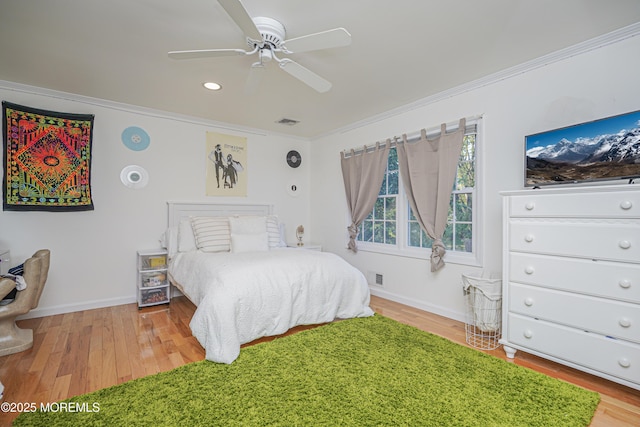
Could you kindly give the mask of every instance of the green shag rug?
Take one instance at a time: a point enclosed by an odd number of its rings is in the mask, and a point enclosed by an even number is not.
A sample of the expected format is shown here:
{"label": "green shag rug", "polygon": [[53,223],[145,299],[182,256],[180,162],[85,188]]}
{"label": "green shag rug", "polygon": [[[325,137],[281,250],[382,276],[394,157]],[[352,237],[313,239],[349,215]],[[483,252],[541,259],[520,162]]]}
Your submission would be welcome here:
{"label": "green shag rug", "polygon": [[239,358],[230,365],[201,361],[172,370],[69,399],[52,408],[58,412],[22,413],[15,421],[16,426],[303,426],[564,426],[588,426],[599,402],[599,395],[400,323],[379,315],[341,321],[242,349]]}

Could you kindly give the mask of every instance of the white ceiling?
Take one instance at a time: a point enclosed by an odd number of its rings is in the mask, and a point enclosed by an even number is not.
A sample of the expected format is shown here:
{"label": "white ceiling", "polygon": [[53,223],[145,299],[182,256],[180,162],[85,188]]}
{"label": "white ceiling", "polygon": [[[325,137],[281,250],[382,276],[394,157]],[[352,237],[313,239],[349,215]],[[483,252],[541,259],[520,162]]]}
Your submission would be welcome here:
{"label": "white ceiling", "polygon": [[[257,93],[244,95],[245,80],[254,57],[230,57],[179,61],[167,58],[167,51],[176,50],[246,47],[244,35],[216,0],[0,0],[0,80],[30,85],[246,127],[312,139],[497,72],[640,22],[640,0],[309,0],[243,0],[243,4],[251,16],[269,16],[285,24],[288,39],[337,27],[344,27],[353,35],[351,46],[297,54],[290,57],[333,83],[331,91],[318,94],[271,63]],[[220,92],[207,91],[200,84],[213,80],[224,85]],[[274,123],[283,117],[301,121],[293,127]]]}

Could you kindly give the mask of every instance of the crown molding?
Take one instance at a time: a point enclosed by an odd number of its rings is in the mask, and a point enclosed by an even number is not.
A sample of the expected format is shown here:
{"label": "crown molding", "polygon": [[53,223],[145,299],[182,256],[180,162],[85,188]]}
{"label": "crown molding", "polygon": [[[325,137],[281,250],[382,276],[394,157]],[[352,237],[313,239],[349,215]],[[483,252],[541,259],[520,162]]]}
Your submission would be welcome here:
{"label": "crown molding", "polygon": [[313,138],[315,140],[332,135],[345,133],[367,125],[417,109],[458,95],[496,83],[566,59],[598,49],[640,35],[640,22],[633,24],[597,37],[548,54],[526,62],[440,92],[391,110],[370,117],[334,130]]}
{"label": "crown molding", "polygon": [[220,122],[207,119],[138,106],[97,98],[65,92],[3,80],[0,80],[0,89],[33,95],[42,96],[83,104],[119,111],[167,120],[208,127],[245,134],[250,134],[260,136],[273,136],[308,141],[308,138],[300,137],[268,131],[262,129],[239,126],[224,122]]}

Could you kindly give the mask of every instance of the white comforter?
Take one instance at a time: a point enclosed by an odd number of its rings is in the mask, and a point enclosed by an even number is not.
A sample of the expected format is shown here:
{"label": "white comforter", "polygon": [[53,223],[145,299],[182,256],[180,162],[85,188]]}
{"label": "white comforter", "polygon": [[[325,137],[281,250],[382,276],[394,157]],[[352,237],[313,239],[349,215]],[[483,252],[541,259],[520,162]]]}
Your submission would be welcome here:
{"label": "white comforter", "polygon": [[338,318],[366,317],[374,314],[369,307],[370,296],[368,286],[363,274],[337,255],[331,253],[291,248],[279,248],[264,252],[228,253],[209,253],[195,252],[179,253],[171,260],[169,272],[173,281],[197,307],[190,324],[192,332],[206,351],[206,359],[222,363],[231,363],[239,356],[241,344],[266,336],[278,335],[297,325],[325,323]]}

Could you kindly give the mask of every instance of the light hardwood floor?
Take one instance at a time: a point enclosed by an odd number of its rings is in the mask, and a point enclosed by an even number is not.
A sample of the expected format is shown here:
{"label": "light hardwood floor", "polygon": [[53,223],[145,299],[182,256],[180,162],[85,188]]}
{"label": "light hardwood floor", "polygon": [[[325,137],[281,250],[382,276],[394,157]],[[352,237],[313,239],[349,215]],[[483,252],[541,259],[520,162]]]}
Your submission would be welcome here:
{"label": "light hardwood floor", "polygon": [[[34,328],[34,345],[32,349],[0,358],[0,379],[5,385],[4,402],[41,403],[52,402],[170,369],[204,358],[204,351],[190,332],[189,323],[195,308],[185,297],[172,299],[170,306],[158,306],[138,310],[135,304],[125,305],[20,321],[21,328]],[[640,426],[640,392],[518,351],[515,363],[601,393],[602,399],[591,426]],[[465,331],[462,323],[376,297],[372,297],[371,307],[378,313],[436,334],[465,345]],[[10,425],[17,413],[0,413],[0,425]],[[506,360],[501,348],[487,353]],[[305,326],[292,330],[297,332]]]}

